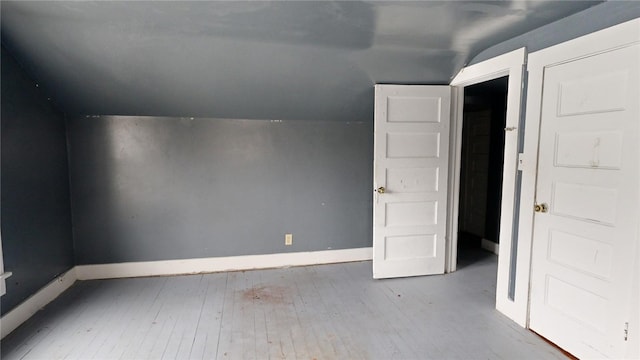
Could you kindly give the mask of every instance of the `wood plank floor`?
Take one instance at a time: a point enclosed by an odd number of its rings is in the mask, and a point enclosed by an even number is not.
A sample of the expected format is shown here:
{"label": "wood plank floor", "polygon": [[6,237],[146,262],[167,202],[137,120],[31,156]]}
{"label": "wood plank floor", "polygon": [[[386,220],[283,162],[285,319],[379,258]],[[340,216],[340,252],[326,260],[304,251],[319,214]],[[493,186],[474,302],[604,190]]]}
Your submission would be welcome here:
{"label": "wood plank floor", "polygon": [[385,280],[372,280],[370,262],[184,276],[105,280],[79,282],[1,342],[0,353],[3,360],[24,359],[563,359],[563,355],[534,334],[522,328],[494,310],[495,283],[497,263],[495,255],[485,254],[478,261],[465,265],[458,271],[449,275]]}

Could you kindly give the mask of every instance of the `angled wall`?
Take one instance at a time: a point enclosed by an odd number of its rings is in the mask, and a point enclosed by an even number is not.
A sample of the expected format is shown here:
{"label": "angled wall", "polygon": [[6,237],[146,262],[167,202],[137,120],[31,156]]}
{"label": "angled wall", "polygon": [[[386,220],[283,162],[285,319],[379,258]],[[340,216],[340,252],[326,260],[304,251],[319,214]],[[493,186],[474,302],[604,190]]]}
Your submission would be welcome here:
{"label": "angled wall", "polygon": [[640,5],[637,0],[621,0],[619,1],[608,1],[577,13],[560,20],[541,27],[490,47],[482,51],[471,60],[470,64],[474,64],[525,46],[529,53],[533,52],[597,31],[640,17]]}
{"label": "angled wall", "polygon": [[2,93],[1,118],[1,229],[5,271],[14,273],[7,281],[7,293],[1,297],[0,311],[3,315],[62,273],[73,267],[73,243],[72,238],[65,122],[64,115],[52,105],[11,55],[2,46],[1,59],[1,89]]}

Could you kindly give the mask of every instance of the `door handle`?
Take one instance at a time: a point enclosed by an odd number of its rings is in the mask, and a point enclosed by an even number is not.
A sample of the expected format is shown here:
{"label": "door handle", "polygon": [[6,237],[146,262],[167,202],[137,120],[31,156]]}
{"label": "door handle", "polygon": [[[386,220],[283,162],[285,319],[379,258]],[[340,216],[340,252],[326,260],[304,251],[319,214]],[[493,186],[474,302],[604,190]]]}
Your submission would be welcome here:
{"label": "door handle", "polygon": [[379,194],[384,194],[386,191],[385,187],[382,186],[374,190],[376,192]]}
{"label": "door handle", "polygon": [[535,204],[534,208],[535,212],[543,213],[547,213],[548,211],[548,206],[546,203],[542,203],[540,204]]}

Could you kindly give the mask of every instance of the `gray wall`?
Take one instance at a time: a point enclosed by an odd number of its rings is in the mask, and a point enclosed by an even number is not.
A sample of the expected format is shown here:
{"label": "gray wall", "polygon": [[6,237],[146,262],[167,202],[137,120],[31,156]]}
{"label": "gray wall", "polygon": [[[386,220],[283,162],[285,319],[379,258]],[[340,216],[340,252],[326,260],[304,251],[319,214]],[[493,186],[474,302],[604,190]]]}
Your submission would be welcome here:
{"label": "gray wall", "polygon": [[63,114],[57,111],[7,51],[2,46],[1,59],[1,85],[2,97],[1,120],[1,228],[5,270],[14,273],[7,281],[7,294],[1,297],[0,309],[3,315],[59,275],[73,266],[73,251],[65,127]]}
{"label": "gray wall", "polygon": [[640,17],[640,2],[633,0],[631,1],[608,1],[534,30],[493,46],[481,52],[473,58],[470,64],[474,64],[508,52],[526,46],[529,53],[549,47],[587,34]]}
{"label": "gray wall", "polygon": [[[372,123],[357,122],[240,120],[104,116],[68,118],[68,124],[76,262],[82,264],[224,256],[351,248],[372,246],[372,182],[373,134]],[[284,246],[284,233],[293,233],[293,246]]]}

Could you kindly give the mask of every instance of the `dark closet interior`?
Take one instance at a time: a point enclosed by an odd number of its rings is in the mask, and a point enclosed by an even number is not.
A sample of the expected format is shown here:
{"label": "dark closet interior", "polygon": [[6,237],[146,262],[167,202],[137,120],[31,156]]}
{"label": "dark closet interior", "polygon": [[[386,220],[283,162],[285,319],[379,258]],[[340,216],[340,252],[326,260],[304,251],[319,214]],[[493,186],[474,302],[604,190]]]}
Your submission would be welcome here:
{"label": "dark closet interior", "polygon": [[506,108],[508,76],[465,87],[463,117],[459,213],[458,232],[459,230],[458,246],[459,256],[464,257],[469,250],[484,248],[491,251],[499,241],[502,181],[506,116]]}

